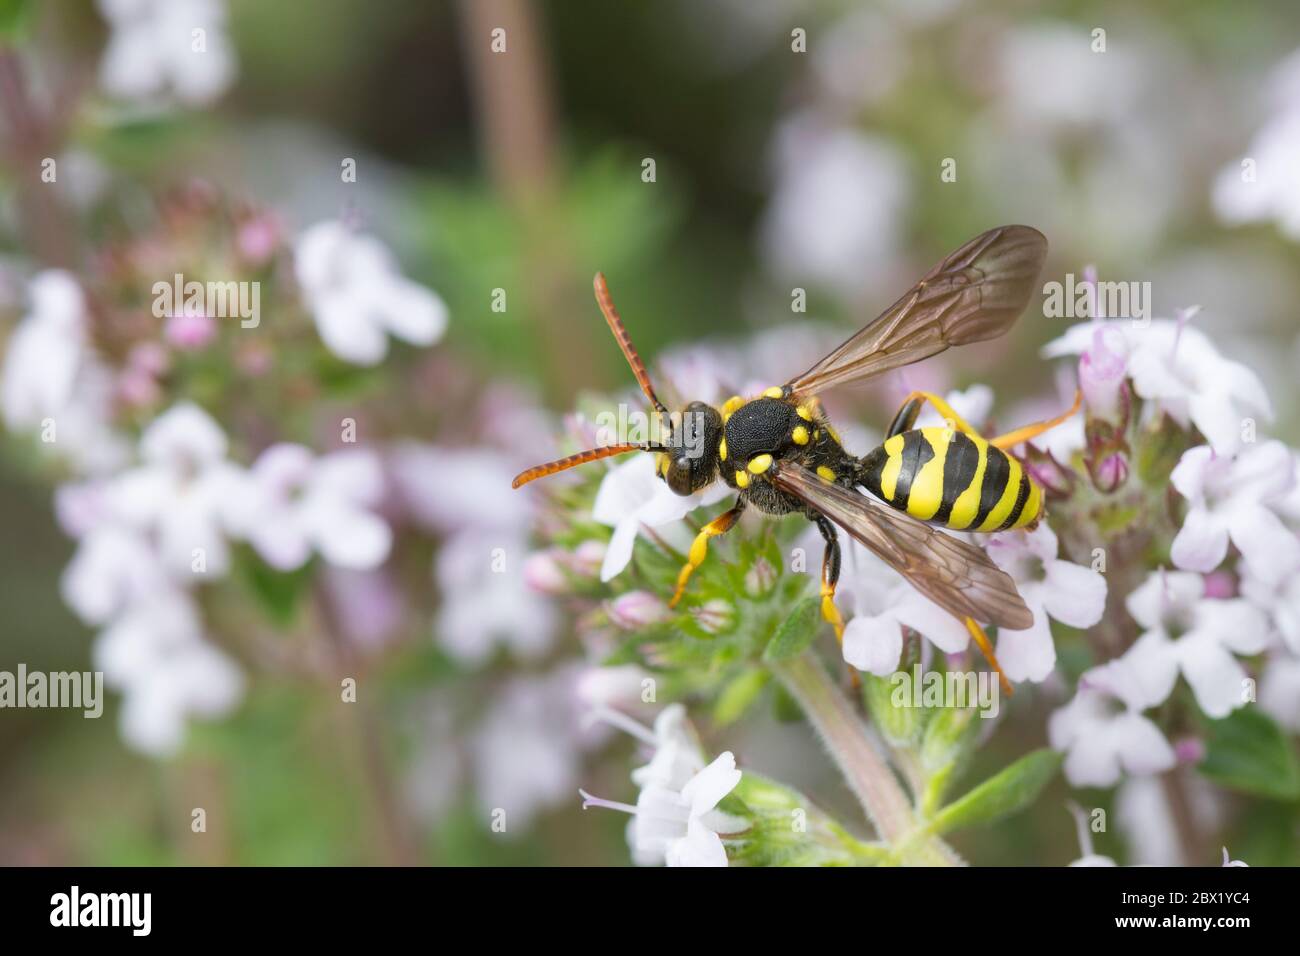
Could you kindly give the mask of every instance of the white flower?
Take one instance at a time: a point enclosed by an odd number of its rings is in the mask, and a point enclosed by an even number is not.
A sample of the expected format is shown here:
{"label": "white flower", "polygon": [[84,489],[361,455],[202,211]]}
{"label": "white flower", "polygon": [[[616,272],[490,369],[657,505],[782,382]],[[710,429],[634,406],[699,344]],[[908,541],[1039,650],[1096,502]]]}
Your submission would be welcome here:
{"label": "white flower", "polygon": [[540,811],[566,798],[578,779],[583,741],[573,688],[576,672],[569,667],[542,676],[513,679],[503,687],[471,740],[477,794],[482,807],[490,813],[498,809],[506,811],[509,833],[522,832]]}
{"label": "white flower", "polygon": [[[1138,866],[1175,866],[1202,865],[1204,860],[1187,858],[1183,840],[1178,831],[1164,778],[1153,776],[1140,776],[1127,778],[1116,793],[1114,816],[1125,836],[1130,864]],[[1173,772],[1171,782],[1184,791],[1191,824],[1201,832],[1213,832],[1222,825],[1222,814],[1216,791],[1205,778],[1181,768]]]}
{"label": "white flower", "polygon": [[550,601],[529,586],[524,574],[529,543],[519,530],[468,529],[455,533],[445,540],[437,556],[435,572],[443,597],[433,629],[443,647],[461,661],[473,664],[484,662],[498,642],[506,645],[523,658],[536,659],[550,649],[560,618]]}
{"label": "white flower", "polygon": [[1003,669],[1010,681],[1042,681],[1051,673],[1057,659],[1048,616],[1076,628],[1092,627],[1101,619],[1105,606],[1107,588],[1105,578],[1095,571],[1058,558],[1058,542],[1055,534],[1045,522],[1032,532],[1021,531],[998,535],[987,544],[987,551],[993,561],[1013,578],[1022,597],[1035,618],[1031,628],[1018,631],[999,628],[996,652]]}
{"label": "white flower", "polygon": [[[1205,334],[1187,323],[1190,313],[1181,320],[1153,319],[1145,326],[1128,319],[1106,321],[1106,326],[1120,332],[1119,337],[1108,332],[1107,347],[1124,351],[1135,393],[1173,417],[1181,426],[1195,425],[1218,454],[1233,454],[1242,444],[1242,420],[1251,417],[1273,418],[1271,404],[1258,376],[1246,366],[1222,357]],[[1045,357],[1080,355],[1090,348],[1101,323],[1090,321],[1073,326],[1042,350]]]}
{"label": "white flower", "polygon": [[2,398],[5,423],[11,430],[38,426],[43,418],[57,416],[70,402],[77,374],[86,354],[85,307],[81,290],[72,274],[59,270],[46,270],[32,279],[29,286],[30,310],[9,338],[4,365]]}
{"label": "white flower", "polygon": [[907,162],[893,144],[848,127],[828,125],[814,115],[802,114],[785,121],[778,130],[776,141],[777,180],[760,230],[764,255],[781,275],[825,283],[847,298],[856,298],[898,266],[900,231],[910,192]]}
{"label": "white flower", "polygon": [[1277,110],[1256,134],[1242,155],[1250,158],[1249,179],[1243,159],[1235,159],[1224,166],[1215,180],[1212,196],[1214,208],[1221,221],[1234,225],[1274,219],[1284,236],[1292,240],[1300,240],[1300,191],[1292,173],[1294,158],[1300,146],[1300,50],[1283,60],[1275,72],[1270,91]]}
{"label": "white flower", "polygon": [[263,451],[248,473],[248,479],[236,500],[231,502],[231,524],[270,565],[282,571],[301,567],[315,550],[331,565],[358,570],[372,569],[382,563],[389,553],[392,535],[387,523],[373,512],[384,496],[384,481],[379,459],[373,452],[361,449],[337,451],[318,458],[303,445],[277,444]]}
{"label": "white flower", "polygon": [[634,826],[630,833],[638,863],[662,862],[669,866],[703,866],[726,867],[727,856],[719,835],[738,832],[748,826],[745,822],[716,809],[718,803],[738,785],[742,777],[731,752],[725,752],[678,787],[650,780],[642,789],[635,806],[603,800],[580,790],[584,800],[583,807],[599,806],[631,813],[634,817]]}
{"label": "white flower", "polygon": [[402,276],[386,247],[375,238],[357,234],[339,221],[324,221],[308,229],[297,239],[294,252],[295,273],[326,348],[343,360],[361,365],[375,365],[386,356],[388,333],[415,345],[428,346],[440,339],[448,322],[445,304],[434,292]]}
{"label": "white flower", "polygon": [[[963,623],[920,593],[895,571],[856,541],[842,539],[843,567],[837,600],[847,620],[842,646],[843,659],[855,668],[880,676],[888,675],[897,669],[903,647],[903,627],[915,630],[946,654],[960,653],[969,645],[970,636]],[[818,546],[822,538],[812,529],[801,544],[807,552]]]}
{"label": "white flower", "polygon": [[656,527],[680,520],[697,507],[712,505],[733,492],[722,482],[715,482],[701,491],[689,496],[676,496],[656,474],[654,455],[641,453],[609,469],[598,490],[593,506],[593,520],[615,528],[601,567],[601,581],[608,581],[621,572],[631,559],[636,536],[641,526]]}
{"label": "white flower", "polygon": [[1127,655],[1085,672],[1080,679],[1076,696],[1064,707],[1054,712],[1049,721],[1049,739],[1054,749],[1067,753],[1063,771],[1073,786],[1108,787],[1114,785],[1123,773],[1139,775],[1158,773],[1175,765],[1175,752],[1154,723],[1142,715],[1142,711],[1160,702]]}
{"label": "white flower", "polygon": [[107,520],[85,533],[61,577],[61,594],[66,604],[88,625],[102,625],[108,623],[127,608],[169,583],[169,577],[154,549],[144,535],[125,525]]}
{"label": "white flower", "polygon": [[1204,581],[1198,573],[1156,571],[1126,599],[1132,617],[1147,630],[1124,656],[1132,661],[1152,695],[1152,704],[1164,701],[1172,691],[1180,670],[1188,681],[1202,710],[1211,718],[1221,718],[1246,702],[1242,684],[1247,675],[1233,654],[1254,654],[1265,650],[1268,640],[1267,622],[1260,611],[1244,599],[1219,600],[1204,598]]}
{"label": "white flower", "polygon": [[1172,545],[1171,557],[1176,567],[1209,573],[1225,559],[1230,539],[1248,560],[1260,566],[1274,562],[1284,565],[1300,564],[1300,541],[1267,505],[1281,500],[1295,484],[1295,466],[1290,449],[1276,440],[1244,446],[1232,457],[1218,455],[1208,446],[1199,446],[1186,451],[1171,474],[1170,482],[1188,502],[1188,514]]}
{"label": "white flower", "polygon": [[112,510],[134,528],[156,537],[159,554],[167,569],[182,577],[198,573],[221,575],[229,568],[229,552],[226,538],[232,509],[244,480],[242,471],[226,459],[227,439],[219,426],[207,413],[192,403],[180,403],[161,415],[144,430],[139,447],[143,464],[117,477],[109,488]]}
{"label": "white flower", "polygon": [[186,105],[201,105],[216,99],[229,87],[235,76],[235,56],[225,29],[226,9],[222,0],[98,0],[98,6],[113,30],[100,69],[102,86],[112,95],[133,100],[160,101],[170,94]]}
{"label": "white flower", "polygon": [[1262,674],[1259,691],[1259,705],[1282,726],[1295,733],[1300,733],[1300,658],[1278,651],[1271,656]]}
{"label": "white flower", "polygon": [[192,716],[216,717],[231,710],[242,696],[243,677],[230,659],[203,639],[197,612],[187,595],[167,588],[135,603],[98,637],[94,649],[95,666],[103,671],[108,684],[121,690],[124,696],[120,730],[129,744],[150,755],[164,756],[175,752],[183,742],[186,720]]}
{"label": "white flower", "polygon": [[1242,861],[1235,860],[1231,860],[1229,852],[1226,847],[1222,847],[1222,867],[1248,867],[1249,865]]}

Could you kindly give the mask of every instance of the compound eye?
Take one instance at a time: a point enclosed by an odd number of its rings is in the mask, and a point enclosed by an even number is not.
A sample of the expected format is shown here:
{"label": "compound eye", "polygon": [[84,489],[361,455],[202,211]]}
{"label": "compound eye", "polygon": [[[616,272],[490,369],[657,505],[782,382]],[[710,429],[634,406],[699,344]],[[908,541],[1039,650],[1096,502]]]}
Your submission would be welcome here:
{"label": "compound eye", "polygon": [[681,496],[688,496],[693,493],[692,478],[692,467],[689,459],[682,457],[671,460],[665,472],[665,479],[671,491]]}

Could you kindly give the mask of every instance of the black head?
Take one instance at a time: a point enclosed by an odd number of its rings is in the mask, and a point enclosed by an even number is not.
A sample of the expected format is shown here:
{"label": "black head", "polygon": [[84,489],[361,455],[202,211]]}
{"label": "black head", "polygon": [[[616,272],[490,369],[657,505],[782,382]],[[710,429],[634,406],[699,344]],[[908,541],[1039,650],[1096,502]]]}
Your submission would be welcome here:
{"label": "black head", "polygon": [[666,444],[667,450],[659,454],[658,473],[674,493],[685,497],[709,485],[715,478],[719,444],[723,435],[721,414],[706,403],[696,401],[689,404],[676,418],[671,438]]}

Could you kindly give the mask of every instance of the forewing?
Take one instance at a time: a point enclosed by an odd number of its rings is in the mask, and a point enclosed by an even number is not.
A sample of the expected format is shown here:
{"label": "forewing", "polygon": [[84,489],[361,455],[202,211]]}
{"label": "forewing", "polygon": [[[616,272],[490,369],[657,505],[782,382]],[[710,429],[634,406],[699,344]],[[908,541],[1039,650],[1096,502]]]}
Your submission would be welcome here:
{"label": "forewing", "polygon": [[865,380],[888,370],[919,361],[953,346],[983,341],[1004,334],[1028,304],[1036,288],[1047,249],[1047,239],[1035,229],[1020,224],[993,228],[968,242],[937,265],[910,290],[880,316],[807,371],[788,383],[795,393],[813,394],[833,385]]}
{"label": "forewing", "polygon": [[983,550],[950,536],[902,512],[895,511],[858,492],[828,482],[799,465],[787,460],[770,469],[767,475],[776,487],[793,495],[835,523],[909,580],[919,591],[960,619],[966,617],[1020,631],[1033,625],[1033,615],[1020,596],[1011,577],[994,565]]}

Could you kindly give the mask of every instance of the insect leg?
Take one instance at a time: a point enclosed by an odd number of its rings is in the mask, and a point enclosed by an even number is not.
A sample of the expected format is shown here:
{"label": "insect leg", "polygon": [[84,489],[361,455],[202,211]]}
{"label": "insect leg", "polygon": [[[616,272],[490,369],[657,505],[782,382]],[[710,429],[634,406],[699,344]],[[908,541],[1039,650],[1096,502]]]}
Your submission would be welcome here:
{"label": "insect leg", "polygon": [[944,399],[932,393],[920,391],[913,391],[908,395],[890,427],[889,437],[910,429],[914,423],[923,403],[928,401],[945,420],[950,428],[978,438],[978,432],[961,418]]}
{"label": "insect leg", "polygon": [[834,602],[835,593],[841,571],[841,552],[835,527],[824,515],[816,514],[813,519],[826,542],[822,567],[821,598],[821,610],[823,618],[833,626],[838,641],[843,642],[844,622]]}
{"label": "insect leg", "polygon": [[706,524],[697,535],[690,548],[687,562],[680,570],[674,594],[669,603],[669,607],[675,607],[684,593],[688,580],[695,569],[702,565],[707,556],[708,539],[725,533],[733,527],[745,508],[745,499],[739,498],[733,507]]}
{"label": "insect leg", "polygon": [[1081,406],[1082,396],[1081,390],[1076,389],[1075,399],[1070,409],[1057,417],[1026,426],[990,440],[989,444],[1004,450],[1031,439],[1061,424],[1078,412]]}
{"label": "insect leg", "polygon": [[1009,698],[1013,693],[1013,688],[1001,667],[995,655],[991,644],[987,635],[981,626],[970,617],[965,617],[965,624],[967,629],[989,663],[997,673],[1002,690]]}

